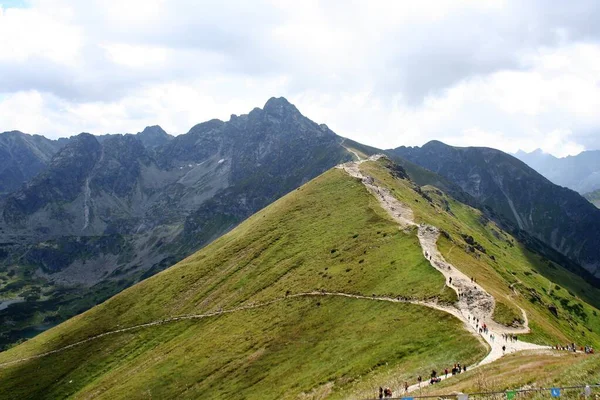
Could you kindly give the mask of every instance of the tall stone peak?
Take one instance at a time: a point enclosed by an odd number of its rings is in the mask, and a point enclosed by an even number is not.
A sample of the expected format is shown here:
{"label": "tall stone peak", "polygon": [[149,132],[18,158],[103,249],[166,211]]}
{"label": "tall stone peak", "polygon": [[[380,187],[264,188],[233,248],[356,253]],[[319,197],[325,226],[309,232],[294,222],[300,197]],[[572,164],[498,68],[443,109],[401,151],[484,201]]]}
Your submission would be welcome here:
{"label": "tall stone peak", "polygon": [[264,112],[271,115],[282,116],[289,114],[296,114],[301,115],[298,109],[285,98],[283,97],[271,97],[265,104],[263,108]]}

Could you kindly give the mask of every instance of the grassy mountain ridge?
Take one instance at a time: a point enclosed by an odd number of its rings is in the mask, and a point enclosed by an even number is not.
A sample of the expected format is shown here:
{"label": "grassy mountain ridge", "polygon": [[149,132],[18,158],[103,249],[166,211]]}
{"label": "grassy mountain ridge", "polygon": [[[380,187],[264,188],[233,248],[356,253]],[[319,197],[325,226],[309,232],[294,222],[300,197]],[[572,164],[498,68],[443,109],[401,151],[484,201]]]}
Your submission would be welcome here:
{"label": "grassy mountain ridge", "polygon": [[473,276],[499,301],[513,308],[517,305],[526,310],[529,316],[530,325],[537,326],[530,336],[532,341],[549,344],[553,340],[597,343],[600,326],[598,311],[600,304],[600,290],[582,278],[529,249],[478,210],[454,200],[438,189],[430,186],[409,190],[398,188],[399,181],[394,179],[382,169],[370,163],[365,163],[363,169],[390,188],[402,202],[411,205],[416,221],[431,224],[445,230],[447,234],[440,237],[438,246],[445,258],[468,275]]}
{"label": "grassy mountain ridge", "polygon": [[[454,301],[456,296],[444,286],[444,278],[426,264],[414,234],[401,233],[362,185],[339,170],[332,170],[256,214],[231,232],[177,265],[123,292],[99,306],[1,355],[0,362],[37,353],[44,349],[55,348],[118,326],[126,326],[171,315],[213,311],[284,296],[287,291],[293,293],[323,288],[328,290],[419,298],[437,297],[444,301]],[[304,343],[311,344],[310,356],[293,361],[288,371],[300,370],[312,377],[306,384],[293,389],[298,375],[290,383],[290,393],[309,391],[332,379],[343,388],[352,383],[362,387],[364,381],[355,382],[359,375],[387,373],[414,362],[409,354],[416,354],[423,363],[451,362],[456,356],[469,363],[482,356],[483,348],[476,339],[463,333],[459,322],[442,313],[411,305],[397,307],[353,299],[291,300],[251,313],[250,321],[231,314],[225,322],[220,318],[195,324],[184,323],[156,328],[163,333],[153,340],[154,333],[142,331],[114,339],[136,353],[126,357],[132,364],[149,362],[144,350],[155,345],[187,349],[190,358],[199,361],[198,357],[218,357],[199,344],[206,341],[222,351],[233,345],[235,360],[242,354],[252,355],[268,364],[271,357],[287,359],[288,344],[302,348]],[[133,393],[142,396],[141,387],[152,388],[152,394],[175,390],[170,382],[158,382],[143,374],[123,386],[118,352],[113,358],[98,350],[104,346],[117,350],[103,339],[82,349],[75,348],[55,357],[65,363],[55,369],[60,382],[77,375],[77,370],[91,370],[103,378],[96,382],[87,377],[76,388],[85,394],[88,385],[98,390],[104,386],[106,397],[118,397]],[[240,318],[252,333],[264,326],[256,335],[268,335],[247,349],[234,346],[245,341],[236,336],[223,338],[225,343],[206,336],[196,337],[203,332],[231,332],[233,322]],[[46,363],[55,356],[48,359],[36,360],[0,371],[0,382],[7,382],[14,391],[23,379],[35,377],[38,362]],[[257,393],[253,397],[264,398],[266,389],[272,390],[272,378],[249,382],[268,369],[264,365],[248,377],[239,377],[244,393]],[[49,376],[36,393],[63,394],[63,385],[54,383],[55,376]],[[439,323],[448,330],[444,337],[435,339],[436,343],[447,344],[448,352],[430,351],[432,339]],[[334,357],[348,357],[348,347],[356,357],[338,366],[320,360],[327,349]],[[280,324],[287,330],[301,324],[309,324],[299,332],[278,334]],[[169,358],[178,374],[191,367],[189,363],[176,367],[176,360]],[[195,379],[211,372],[192,367]],[[210,389],[200,383],[188,396]],[[213,393],[216,397],[227,394],[226,388],[217,387]],[[95,355],[80,365],[82,352]],[[398,336],[389,333],[406,328],[411,331]],[[329,371],[332,365],[343,370],[339,373],[318,371]],[[299,312],[302,320],[287,319]],[[182,340],[182,344],[169,344],[169,340]],[[106,367],[99,373],[95,363]],[[205,379],[219,381],[216,376]],[[303,365],[313,372],[304,372]],[[277,391],[268,395],[277,398]]]}
{"label": "grassy mountain ridge", "polygon": [[[297,293],[316,290],[453,302],[457,298],[423,256],[414,230],[401,231],[359,181],[334,168],[253,215],[238,227],[182,262],[128,289],[104,303],[0,355],[0,363],[44,352],[107,331],[172,316],[228,310],[234,307],[282,298],[280,302],[258,309],[225,314],[194,321],[183,321],[108,336],[43,358],[31,360],[0,369],[0,393],[41,398],[96,396],[102,398],[197,397],[201,394],[213,398],[293,398],[304,393],[340,398],[352,395],[370,396],[382,382],[405,379],[457,361],[470,364],[484,355],[486,349],[453,318],[444,313],[409,304],[385,304],[369,300],[329,298],[284,298]],[[548,344],[563,340],[599,344],[600,320],[593,304],[599,305],[599,292],[576,276],[555,266],[551,267],[469,206],[459,203],[432,186],[421,188],[409,180],[394,177],[397,167],[385,160],[361,164],[361,168],[413,209],[417,222],[426,222],[441,227],[448,236],[440,241],[440,249],[448,260],[475,278],[506,307],[496,319],[506,318],[522,307],[527,311],[533,331],[529,339]],[[548,307],[555,306],[556,317]]]}

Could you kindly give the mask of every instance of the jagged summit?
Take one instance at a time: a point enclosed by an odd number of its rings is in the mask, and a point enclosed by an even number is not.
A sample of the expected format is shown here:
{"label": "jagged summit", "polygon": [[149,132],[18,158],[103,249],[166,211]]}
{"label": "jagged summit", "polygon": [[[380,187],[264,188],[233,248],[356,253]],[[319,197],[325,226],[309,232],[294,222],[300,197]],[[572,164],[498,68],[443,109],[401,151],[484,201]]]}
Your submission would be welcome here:
{"label": "jagged summit", "polygon": [[278,116],[280,117],[286,114],[300,114],[300,111],[284,97],[272,97],[264,104],[263,111],[269,114]]}
{"label": "jagged summit", "polygon": [[170,135],[159,126],[157,125],[146,127],[143,131],[136,134],[136,137],[143,143],[146,148],[155,148],[163,145],[173,139],[173,136]]}

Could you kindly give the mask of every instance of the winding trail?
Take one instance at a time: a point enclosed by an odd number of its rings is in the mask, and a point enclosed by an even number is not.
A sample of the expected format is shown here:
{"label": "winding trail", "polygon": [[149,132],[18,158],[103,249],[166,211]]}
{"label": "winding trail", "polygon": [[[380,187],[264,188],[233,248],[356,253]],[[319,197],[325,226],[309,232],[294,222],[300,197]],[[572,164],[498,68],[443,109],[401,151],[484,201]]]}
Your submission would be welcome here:
{"label": "winding trail", "polygon": [[189,314],[163,319],[105,332],[98,334],[51,351],[2,363],[0,363],[0,368],[5,367],[19,363],[44,357],[64,351],[104,337],[117,334],[170,323],[188,320],[201,319],[265,307],[280,302],[291,299],[305,297],[342,297],[363,300],[413,304],[427,307],[452,314],[458,318],[461,318],[461,314],[456,308],[438,303],[418,300],[408,299],[400,297],[395,298],[383,296],[369,296],[339,292],[314,291],[288,295],[264,302],[252,303],[246,305],[224,310],[201,314]]}
{"label": "winding trail", "polygon": [[[351,176],[359,179],[367,189],[378,201],[381,206],[399,225],[400,229],[405,230],[416,227],[418,231],[418,237],[424,256],[436,270],[442,273],[446,280],[446,284],[456,292],[459,298],[456,307],[444,307],[442,310],[450,313],[460,319],[471,333],[481,338],[490,346],[490,350],[486,357],[471,368],[491,363],[500,358],[506,353],[528,350],[548,350],[551,346],[542,346],[520,341],[511,341],[503,338],[503,334],[514,335],[530,333],[526,312],[521,308],[523,319],[523,327],[514,328],[504,326],[495,322],[492,318],[495,306],[495,300],[486,290],[451,264],[447,262],[437,248],[437,243],[440,233],[439,229],[433,226],[415,223],[412,210],[406,205],[397,200],[388,189],[378,186],[374,178],[363,174],[360,169],[360,164],[366,161],[375,161],[383,156],[375,155],[368,158],[342,164],[337,167],[343,170]],[[409,386],[408,392],[415,391],[427,384]],[[487,327],[488,333],[479,331],[483,324]],[[431,308],[431,304],[421,303]]]}

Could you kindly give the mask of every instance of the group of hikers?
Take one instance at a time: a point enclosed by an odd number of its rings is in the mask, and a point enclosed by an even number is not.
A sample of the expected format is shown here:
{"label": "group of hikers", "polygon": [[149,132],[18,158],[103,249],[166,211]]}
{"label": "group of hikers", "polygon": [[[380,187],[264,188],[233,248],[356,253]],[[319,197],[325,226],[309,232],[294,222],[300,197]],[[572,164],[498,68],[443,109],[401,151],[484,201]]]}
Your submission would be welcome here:
{"label": "group of hikers", "polygon": [[[577,346],[573,343],[565,345],[559,345],[553,346],[553,349],[567,351],[573,352],[577,352],[578,349]],[[578,351],[583,352],[586,354],[594,354],[594,350],[593,347],[589,346],[584,346],[586,347],[580,347]]]}
{"label": "group of hikers", "polygon": [[518,339],[517,335],[511,334],[502,334],[503,338],[505,341],[516,342],[518,341]]}
{"label": "group of hikers", "polygon": [[[455,363],[451,369],[445,368],[444,371],[444,378],[447,378],[450,373],[453,376],[467,371],[467,367],[463,366],[459,363]],[[432,370],[429,379],[429,384],[432,385],[441,382],[442,378],[436,370]],[[393,391],[388,387],[385,388],[381,387],[379,389],[379,399],[388,398],[392,397]],[[423,378],[420,374],[417,378],[417,382],[419,389],[423,382]],[[409,390],[409,384],[406,380],[404,383],[404,391],[406,394]]]}

